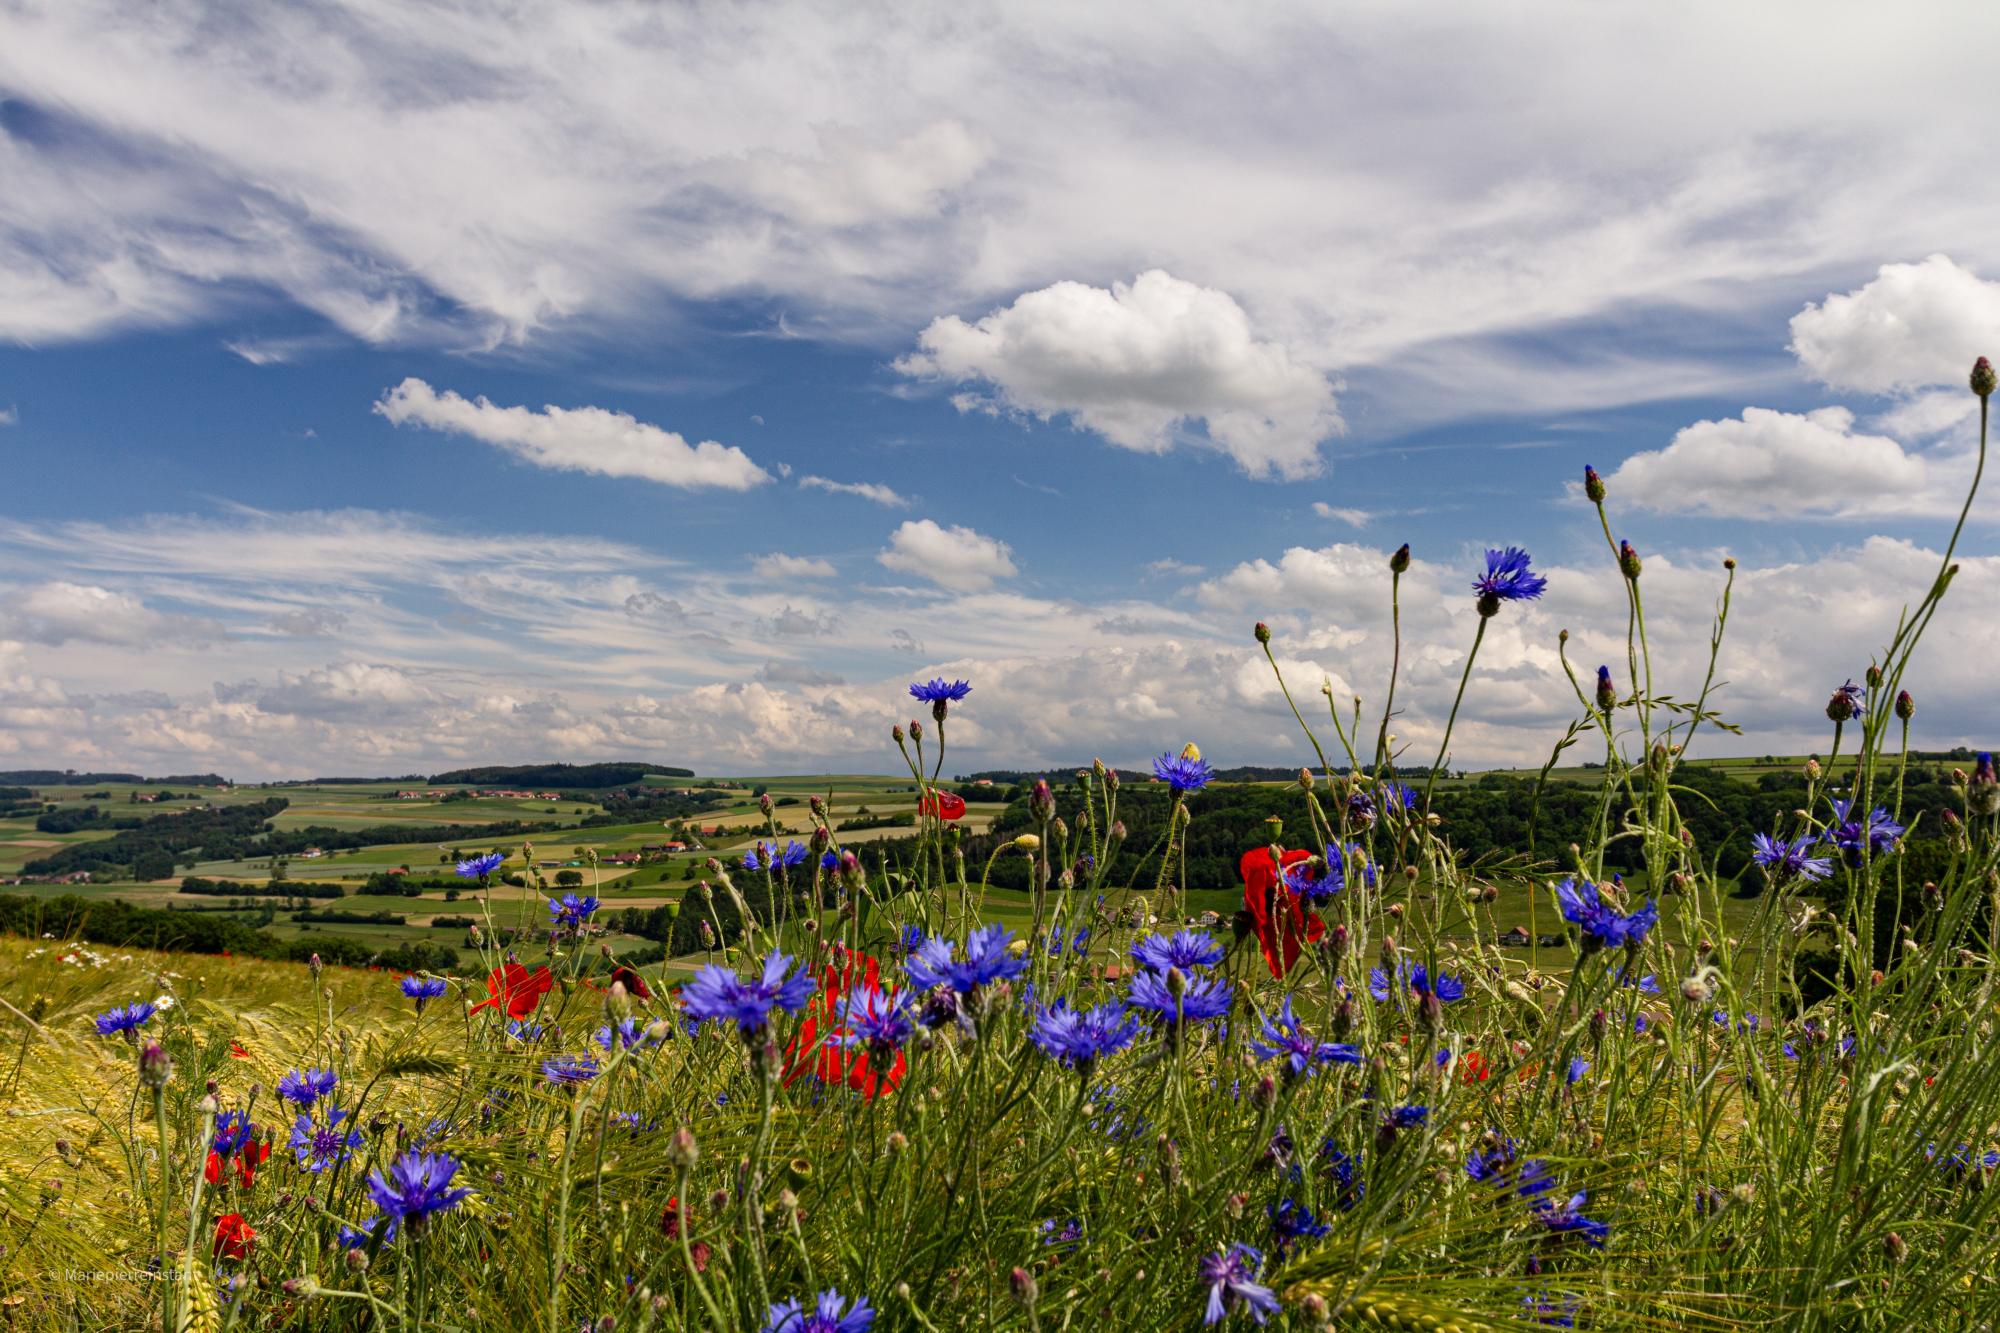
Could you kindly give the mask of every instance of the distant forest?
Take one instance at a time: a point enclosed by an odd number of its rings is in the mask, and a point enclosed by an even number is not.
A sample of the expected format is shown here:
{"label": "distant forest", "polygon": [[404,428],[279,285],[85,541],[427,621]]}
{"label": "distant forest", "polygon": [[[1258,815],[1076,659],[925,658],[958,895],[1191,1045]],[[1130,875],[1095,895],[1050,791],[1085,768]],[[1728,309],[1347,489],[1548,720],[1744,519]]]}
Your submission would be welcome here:
{"label": "distant forest", "polygon": [[578,765],[559,763],[519,766],[496,766],[460,769],[433,775],[426,780],[430,783],[543,788],[563,790],[594,789],[629,786],[640,783],[647,774],[690,779],[695,773],[690,769],[643,762],[621,762]]}

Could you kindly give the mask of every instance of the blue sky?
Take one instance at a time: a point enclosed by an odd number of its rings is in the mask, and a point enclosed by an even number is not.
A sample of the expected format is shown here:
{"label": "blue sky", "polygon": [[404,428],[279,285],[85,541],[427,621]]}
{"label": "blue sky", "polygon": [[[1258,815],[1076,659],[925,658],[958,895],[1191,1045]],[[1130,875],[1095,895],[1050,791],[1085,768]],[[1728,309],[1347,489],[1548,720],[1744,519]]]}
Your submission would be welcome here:
{"label": "blue sky", "polygon": [[[1971,471],[1971,358],[2000,348],[2000,265],[1987,224],[2000,200],[1978,131],[2000,99],[1976,63],[1985,10],[1903,33],[1861,7],[1644,14],[1557,5],[1456,11],[1270,9],[1253,21],[1194,6],[968,9],[909,23],[870,14],[607,5],[548,18],[501,7],[164,3],[143,27],[113,4],[12,4],[0,57],[0,385],[0,765],[219,770],[234,776],[417,772],[463,761],[641,756],[728,772],[887,768],[906,681],[943,672],[976,684],[953,726],[954,768],[1143,758],[1195,738],[1219,762],[1295,762],[1306,754],[1247,627],[1268,620],[1294,690],[1379,703],[1388,658],[1386,553],[1412,543],[1399,740],[1419,763],[1433,755],[1473,622],[1466,587],[1484,545],[1526,545],[1553,582],[1489,633],[1454,746],[1458,763],[1539,762],[1575,707],[1555,652],[1564,627],[1585,670],[1622,652],[1623,598],[1576,480],[1587,461],[1610,478],[1618,531],[1645,551],[1653,641],[1672,689],[1697,687],[1725,553],[1740,562],[1722,702],[1752,752],[1822,746],[1819,709],[1929,581]],[[1979,503],[1949,621],[1918,663],[1923,743],[1977,742],[2000,722],[1980,663],[1998,649],[1993,505]]]}

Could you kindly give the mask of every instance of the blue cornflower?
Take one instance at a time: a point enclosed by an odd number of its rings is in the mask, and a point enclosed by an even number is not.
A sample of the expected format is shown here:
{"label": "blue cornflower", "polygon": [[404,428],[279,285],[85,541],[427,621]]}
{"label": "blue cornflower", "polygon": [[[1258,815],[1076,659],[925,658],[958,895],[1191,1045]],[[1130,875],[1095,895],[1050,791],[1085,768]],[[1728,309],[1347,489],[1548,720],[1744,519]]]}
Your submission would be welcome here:
{"label": "blue cornflower", "polygon": [[473,1191],[468,1188],[451,1189],[451,1183],[460,1166],[459,1160],[445,1153],[434,1154],[405,1151],[395,1159],[386,1173],[378,1169],[370,1174],[366,1184],[379,1210],[413,1228],[421,1227],[431,1215],[454,1208]]}
{"label": "blue cornflower", "polygon": [[914,998],[909,991],[883,991],[863,988],[853,988],[839,998],[837,1006],[840,1030],[830,1041],[843,1047],[864,1049],[878,1067],[885,1066],[914,1033],[913,1007]]}
{"label": "blue cornflower", "polygon": [[792,960],[774,949],[765,959],[760,977],[749,981],[728,969],[714,964],[703,967],[681,993],[686,1012],[697,1019],[735,1022],[745,1039],[764,1030],[774,1007],[793,1013],[804,1007],[816,983],[803,973],[787,976]]}
{"label": "blue cornflower", "polygon": [[1302,1029],[1293,1011],[1292,998],[1288,993],[1275,1020],[1269,1015],[1261,1016],[1264,1042],[1252,1039],[1251,1045],[1259,1060],[1284,1059],[1287,1063],[1287,1079],[1312,1075],[1316,1065],[1327,1063],[1359,1064],[1362,1060],[1358,1049],[1351,1044],[1322,1042]]}
{"label": "blue cornflower", "polygon": [[[1358,844],[1351,844],[1344,849],[1336,844],[1326,846],[1323,860],[1302,862],[1286,870],[1286,885],[1301,897],[1310,900],[1329,898],[1343,891],[1347,885],[1347,869],[1350,864],[1359,866],[1365,883],[1370,889],[1376,885],[1376,871]],[[1316,877],[1309,868],[1316,864],[1322,869]]]}
{"label": "blue cornflower", "polygon": [[1377,817],[1374,801],[1366,791],[1354,790],[1348,797],[1346,802],[1348,821],[1353,827],[1365,830],[1372,827]]}
{"label": "blue cornflower", "polygon": [[[370,1244],[373,1231],[383,1224],[383,1219],[378,1216],[363,1219],[357,1229],[343,1225],[338,1230],[338,1244],[342,1250],[364,1249]],[[394,1241],[397,1229],[397,1220],[393,1216],[387,1220],[383,1239],[384,1245]]]}
{"label": "blue cornflower", "polygon": [[969,693],[972,687],[963,680],[947,682],[941,677],[926,682],[912,683],[909,687],[909,692],[912,697],[922,702],[935,704],[962,701]]}
{"label": "blue cornflower", "polygon": [[926,936],[924,929],[919,925],[910,924],[902,927],[893,951],[906,956],[914,952],[924,943]]}
{"label": "blue cornflower", "polygon": [[310,1107],[319,1099],[331,1092],[338,1082],[337,1076],[331,1069],[309,1069],[303,1072],[294,1069],[279,1079],[275,1090],[281,1100],[290,1101],[302,1108]]}
{"label": "blue cornflower", "polygon": [[963,994],[998,981],[1019,977],[1026,969],[1026,960],[1011,955],[1012,932],[1004,926],[995,924],[972,932],[967,938],[962,959],[955,959],[953,941],[943,937],[929,938],[915,950],[905,962],[905,970],[914,986],[925,991],[942,985]]}
{"label": "blue cornflower", "polygon": [[1184,747],[1179,757],[1166,753],[1153,762],[1153,772],[1158,779],[1166,783],[1176,792],[1183,793],[1202,790],[1212,778],[1214,772],[1193,744]]}
{"label": "blue cornflower", "polygon": [[490,874],[504,863],[505,857],[495,851],[460,860],[456,865],[456,875],[465,878],[481,878]]}
{"label": "blue cornflower", "polygon": [[1579,1299],[1570,1296],[1554,1297],[1545,1292],[1524,1295],[1522,1301],[1523,1308],[1529,1320],[1546,1327],[1575,1328],[1575,1317],[1582,1307]]}
{"label": "blue cornflower", "polygon": [[1602,898],[1598,886],[1589,881],[1571,877],[1563,880],[1555,889],[1563,918],[1579,927],[1582,934],[1582,949],[1586,954],[1602,948],[1639,943],[1659,918],[1654,900],[1649,899],[1644,907],[1623,915]]}
{"label": "blue cornflower", "polygon": [[545,1032],[544,1025],[523,1020],[510,1020],[506,1024],[506,1035],[511,1039],[529,1043],[539,1040]]}
{"label": "blue cornflower", "polygon": [[1530,554],[1521,548],[1509,546],[1503,550],[1486,549],[1486,572],[1471,585],[1483,603],[1490,601],[1496,611],[1498,602],[1539,599],[1547,585],[1547,579],[1530,571]]}
{"label": "blue cornflower", "polygon": [[155,1004],[142,1002],[114,1008],[95,1017],[95,1025],[99,1035],[106,1036],[125,1034],[129,1040],[137,1040],[131,1035],[139,1027],[145,1024],[156,1011]]}
{"label": "blue cornflower", "polygon": [[1561,1205],[1545,1199],[1534,1205],[1533,1215],[1547,1230],[1558,1235],[1578,1235],[1592,1248],[1602,1248],[1609,1232],[1608,1224],[1586,1217],[1581,1211],[1587,1204],[1587,1192],[1579,1191]]}
{"label": "blue cornflower", "polygon": [[442,977],[422,977],[412,975],[401,978],[400,991],[415,1002],[415,1008],[419,1013],[429,1000],[442,997],[448,989],[448,982]]}
{"label": "blue cornflower", "polygon": [[1260,1325],[1281,1308],[1279,1300],[1270,1288],[1255,1281],[1262,1267],[1263,1255],[1256,1249],[1240,1242],[1202,1257],[1199,1268],[1199,1282],[1209,1290],[1204,1323],[1214,1325],[1235,1309],[1245,1310]]}
{"label": "blue cornflower", "polygon": [[1428,1120],[1428,1107],[1421,1105],[1405,1105],[1393,1108],[1383,1114],[1381,1125],[1388,1130],[1403,1130],[1421,1127]]}
{"label": "blue cornflower", "polygon": [[[1850,678],[1832,693],[1835,700],[1844,702],[1845,710],[1851,718],[1860,719],[1865,715],[1865,691]],[[1830,713],[1837,710],[1837,705],[1830,705]]]}
{"label": "blue cornflower", "polygon": [[[1232,1000],[1231,983],[1218,978],[1190,978],[1171,972],[1164,974],[1142,970],[1134,973],[1129,990],[1128,1001],[1133,1007],[1150,1011],[1170,1026],[1206,1022],[1223,1017],[1229,1012]],[[1176,975],[1182,976],[1177,996],[1173,980]]]}
{"label": "blue cornflower", "polygon": [[1635,988],[1643,994],[1656,995],[1660,993],[1661,989],[1654,974],[1634,975],[1628,969],[1620,968],[1616,975],[1616,984],[1622,987]]}
{"label": "blue cornflower", "polygon": [[1451,1003],[1463,998],[1465,992],[1462,980],[1440,971],[1434,978],[1423,964],[1410,964],[1405,960],[1398,960],[1394,977],[1379,967],[1370,969],[1369,992],[1377,1002],[1386,1002],[1402,992],[1408,992],[1420,1003],[1433,995],[1439,1003]]}
{"label": "blue cornflower", "polygon": [[633,1018],[625,1018],[617,1021],[615,1025],[607,1024],[598,1028],[594,1034],[594,1039],[600,1047],[608,1053],[618,1049],[628,1050],[645,1045],[651,1044],[647,1036],[646,1027]]}
{"label": "blue cornflower", "polygon": [[1070,1249],[1082,1242],[1085,1228],[1079,1218],[1071,1218],[1059,1228],[1056,1219],[1044,1219],[1040,1225],[1044,1246],[1062,1249]]}
{"label": "blue cornflower", "polygon": [[1207,933],[1198,930],[1182,929],[1169,936],[1149,934],[1135,941],[1131,947],[1130,955],[1140,968],[1162,974],[1170,968],[1178,968],[1185,974],[1197,967],[1211,966],[1222,961],[1224,949]]}
{"label": "blue cornflower", "polygon": [[552,918],[551,926],[579,928],[598,910],[600,903],[596,896],[565,893],[560,900],[552,898],[546,901]]}
{"label": "blue cornflower", "polygon": [[599,1064],[595,1057],[587,1055],[559,1055],[542,1062],[541,1069],[549,1083],[559,1087],[580,1085],[594,1079],[599,1074]]}
{"label": "blue cornflower", "polygon": [[1114,1000],[1091,1010],[1071,1009],[1066,998],[1039,1009],[1030,1027],[1029,1037],[1044,1054],[1086,1072],[1101,1058],[1127,1047],[1140,1030],[1139,1020],[1126,1012],[1122,1004]]}
{"label": "blue cornflower", "polygon": [[1851,802],[1837,799],[1831,802],[1838,822],[1824,834],[1824,839],[1838,847],[1849,866],[1859,867],[1865,858],[1878,858],[1894,847],[1905,830],[1904,826],[1897,824],[1881,806],[1871,810],[1865,821],[1850,817]]}
{"label": "blue cornflower", "polygon": [[1572,1057],[1567,1068],[1565,1080],[1566,1086],[1573,1086],[1579,1082],[1591,1067],[1589,1061],[1581,1056]]}
{"label": "blue cornflower", "polygon": [[1807,854],[1816,842],[1808,835],[1789,841],[1772,837],[1761,832],[1753,835],[1752,861],[1766,869],[1773,881],[1797,877],[1813,882],[1823,879],[1830,873],[1830,859],[1811,857]]}
{"label": "blue cornflower", "polygon": [[1407,812],[1415,809],[1419,800],[1419,794],[1412,786],[1395,781],[1387,781],[1377,785],[1385,809]]}
{"label": "blue cornflower", "polygon": [[1941,1155],[1935,1144],[1927,1144],[1925,1148],[1926,1159],[1937,1163],[1941,1170],[1962,1174],[1976,1168],[1990,1170],[2000,1167],[2000,1151],[1992,1150],[1977,1152],[1968,1145],[1961,1143],[1948,1152]]}
{"label": "blue cornflower", "polygon": [[1296,1243],[1328,1235],[1331,1227],[1318,1219],[1308,1207],[1288,1197],[1281,1202],[1267,1205],[1267,1213],[1270,1220],[1273,1254],[1282,1260]]}
{"label": "blue cornflower", "polygon": [[215,1124],[211,1145],[211,1150],[224,1159],[233,1157],[249,1142],[254,1129],[242,1111],[222,1111]]}
{"label": "blue cornflower", "polygon": [[348,1113],[335,1107],[330,1113],[324,1126],[315,1126],[310,1116],[303,1112],[297,1116],[290,1135],[290,1143],[301,1167],[316,1174],[347,1159],[364,1143],[363,1135],[351,1126],[343,1132],[338,1126]]}
{"label": "blue cornflower", "polygon": [[1359,1175],[1363,1165],[1363,1155],[1358,1152],[1351,1154],[1339,1148],[1329,1139],[1322,1144],[1319,1154],[1322,1168],[1333,1191],[1332,1198],[1335,1205],[1343,1211],[1350,1211],[1365,1194],[1366,1181]]}
{"label": "blue cornflower", "polygon": [[1465,1167],[1468,1176],[1477,1183],[1498,1188],[1531,1201],[1554,1186],[1546,1162],[1540,1158],[1521,1160],[1518,1155],[1518,1145],[1514,1139],[1501,1139],[1484,1153],[1475,1151],[1467,1156]]}
{"label": "blue cornflower", "polygon": [[809,849],[796,840],[790,840],[782,847],[771,841],[759,840],[741,857],[741,865],[748,870],[775,870],[779,868],[794,868],[804,863],[809,857]]}
{"label": "blue cornflower", "polygon": [[876,1313],[865,1297],[856,1297],[849,1305],[836,1289],[829,1288],[819,1295],[813,1309],[807,1311],[797,1299],[771,1305],[762,1333],[862,1333],[871,1327]]}

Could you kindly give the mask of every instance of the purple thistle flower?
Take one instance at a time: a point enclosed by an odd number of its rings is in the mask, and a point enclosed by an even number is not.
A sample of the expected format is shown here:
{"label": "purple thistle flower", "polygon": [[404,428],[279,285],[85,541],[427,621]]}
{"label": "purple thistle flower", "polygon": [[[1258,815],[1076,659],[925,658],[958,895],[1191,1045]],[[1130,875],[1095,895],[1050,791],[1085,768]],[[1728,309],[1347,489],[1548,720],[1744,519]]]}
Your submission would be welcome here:
{"label": "purple thistle flower", "polygon": [[499,868],[504,862],[505,858],[497,852],[490,852],[462,860],[457,863],[455,869],[458,876],[464,878],[483,878]]}
{"label": "purple thistle flower", "polygon": [[95,1026],[100,1036],[127,1035],[128,1040],[137,1040],[132,1035],[139,1027],[145,1024],[156,1011],[156,1006],[151,1003],[136,1003],[125,1006],[117,1007],[95,1017]]}
{"label": "purple thistle flower", "polygon": [[1302,1029],[1293,1011],[1292,998],[1288,993],[1275,1020],[1269,1014],[1261,1017],[1264,1042],[1252,1039],[1251,1045],[1259,1060],[1284,1059],[1287,1065],[1286,1078],[1291,1079],[1311,1075],[1318,1064],[1333,1063],[1360,1064],[1360,1051],[1353,1045],[1320,1041]]}
{"label": "purple thistle flower", "polygon": [[1139,1020],[1126,1012],[1122,1004],[1112,1001],[1091,1010],[1071,1009],[1066,998],[1038,1010],[1029,1030],[1030,1039],[1046,1055],[1086,1073],[1098,1059],[1121,1050],[1130,1044],[1140,1030]]}
{"label": "purple thistle flower", "polygon": [[1244,1310],[1260,1325],[1281,1308],[1280,1302],[1270,1288],[1255,1281],[1262,1267],[1263,1256],[1256,1248],[1235,1242],[1227,1248],[1204,1256],[1199,1265],[1199,1281],[1209,1290],[1204,1323],[1211,1325],[1221,1322],[1232,1310]]}
{"label": "purple thistle flower", "polygon": [[1639,943],[1658,920],[1655,900],[1649,899],[1644,907],[1628,914],[1621,914],[1602,898],[1598,886],[1589,881],[1570,877],[1563,880],[1555,889],[1563,918],[1579,927],[1582,934],[1582,949],[1586,954],[1602,948]]}
{"label": "purple thistle flower", "polygon": [[787,976],[792,960],[775,949],[765,958],[762,973],[756,980],[746,980],[727,968],[716,965],[704,966],[682,991],[682,1001],[689,1015],[701,1021],[735,1022],[746,1039],[764,1030],[774,1008],[794,1013],[803,1008],[817,984],[803,973]]}
{"label": "purple thistle flower", "polygon": [[768,1311],[767,1322],[761,1333],[862,1333],[871,1327],[876,1313],[865,1297],[855,1297],[850,1306],[835,1289],[828,1288],[819,1295],[812,1310],[805,1310],[797,1299],[772,1305]]}
{"label": "purple thistle flower", "polygon": [[599,908],[600,902],[595,896],[566,893],[559,899],[548,899],[547,905],[552,917],[551,926],[575,928],[582,926]]}
{"label": "purple thistle flower", "polygon": [[1197,754],[1191,756],[1185,749],[1181,755],[1164,754],[1152,762],[1154,776],[1179,793],[1198,791],[1205,787],[1213,776],[1212,767]]}
{"label": "purple thistle flower", "polygon": [[404,1152],[395,1159],[386,1173],[378,1169],[368,1176],[367,1187],[379,1210],[412,1228],[420,1227],[433,1215],[454,1208],[473,1192],[468,1188],[451,1189],[451,1183],[461,1164],[452,1155]]}
{"label": "purple thistle flower", "polygon": [[[1127,1000],[1133,1007],[1149,1011],[1170,1027],[1182,1024],[1207,1022],[1226,1016],[1233,1001],[1230,982],[1217,978],[1189,978],[1171,971],[1166,974],[1143,970],[1133,974]],[[1172,981],[1176,975],[1181,975],[1181,985],[1177,996]]]}
{"label": "purple thistle flower", "polygon": [[421,977],[410,975],[402,978],[400,984],[401,992],[414,1001],[416,1009],[419,1013],[428,1001],[444,996],[448,988],[448,982],[442,977]]}
{"label": "purple thistle flower", "polygon": [[1178,968],[1185,974],[1198,967],[1212,966],[1222,960],[1225,951],[1209,934],[1198,930],[1182,929],[1171,935],[1149,934],[1132,943],[1130,955],[1139,967],[1155,973],[1164,973],[1171,968]]}
{"label": "purple thistle flower", "polygon": [[1773,880],[1783,880],[1796,877],[1811,881],[1823,880],[1830,872],[1830,859],[1810,857],[1808,853],[1815,844],[1813,837],[1804,836],[1792,841],[1775,838],[1760,832],[1752,836],[1752,860],[1765,869]]}
{"label": "purple thistle flower", "polygon": [[1530,571],[1530,554],[1521,548],[1509,546],[1503,550],[1488,548],[1485,553],[1486,569],[1484,574],[1473,582],[1472,588],[1481,598],[1497,601],[1532,600],[1540,597],[1547,586],[1547,578]]}
{"label": "purple thistle flower", "polygon": [[587,1055],[559,1055],[543,1061],[541,1067],[545,1077],[551,1085],[559,1087],[574,1087],[593,1080],[599,1073],[599,1064],[595,1057]]}
{"label": "purple thistle flower", "polygon": [[334,1107],[330,1113],[324,1126],[315,1126],[308,1114],[302,1112],[297,1116],[290,1135],[290,1144],[301,1167],[316,1174],[347,1159],[364,1143],[363,1134],[351,1127],[344,1131],[339,1128],[340,1122],[348,1116],[346,1111]]}
{"label": "purple thistle flower", "polygon": [[309,1069],[303,1072],[294,1069],[279,1079],[275,1092],[281,1100],[293,1102],[301,1108],[307,1108],[331,1092],[338,1082],[336,1074],[331,1069]]}
{"label": "purple thistle flower", "polygon": [[971,686],[963,680],[948,682],[940,677],[926,682],[912,683],[909,687],[909,694],[919,701],[933,704],[962,701],[970,692]]}

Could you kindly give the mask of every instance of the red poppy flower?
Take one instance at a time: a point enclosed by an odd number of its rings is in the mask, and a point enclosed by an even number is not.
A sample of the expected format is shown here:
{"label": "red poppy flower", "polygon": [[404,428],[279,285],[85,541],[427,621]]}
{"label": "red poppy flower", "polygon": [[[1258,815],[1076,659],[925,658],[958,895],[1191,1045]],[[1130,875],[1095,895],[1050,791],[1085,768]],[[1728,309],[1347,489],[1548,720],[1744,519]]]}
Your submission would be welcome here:
{"label": "red poppy flower", "polygon": [[523,1019],[534,1011],[553,986],[553,979],[547,967],[538,967],[531,972],[520,964],[510,962],[490,972],[487,983],[490,997],[471,1006],[471,1011],[500,1006],[511,1019]]}
{"label": "red poppy flower", "polygon": [[[652,992],[638,972],[629,966],[619,965],[612,972],[609,979],[610,984],[622,984],[630,997],[641,1001],[646,1001],[652,999]],[[610,986],[598,987],[591,983],[593,989],[608,990]]]}
{"label": "red poppy flower", "polygon": [[682,1222],[680,1203],[676,1196],[669,1199],[663,1210],[660,1223],[663,1234],[669,1239],[677,1239],[680,1233]]}
{"label": "red poppy flower", "polygon": [[1459,1059],[1459,1075],[1461,1082],[1469,1084],[1488,1080],[1491,1071],[1487,1061],[1478,1050],[1468,1050]]}
{"label": "red poppy flower", "polygon": [[963,817],[966,812],[966,803],[962,797],[947,791],[937,790],[920,800],[920,812],[924,814],[934,814],[943,820],[954,821]]}
{"label": "red poppy flower", "polygon": [[[881,995],[878,960],[866,955],[850,955],[844,966],[827,965],[822,982],[809,1003],[798,1033],[787,1049],[783,1078],[788,1087],[810,1069],[825,1083],[845,1083],[870,1100],[897,1089],[905,1071],[905,1057],[899,1050],[888,1073],[878,1075],[864,1049],[849,1049],[833,1043],[832,1039],[843,1034],[839,1016],[839,999],[856,990]],[[823,1027],[827,1036],[823,1039],[818,1035]]]}
{"label": "red poppy flower", "polygon": [[246,1258],[251,1250],[256,1233],[239,1213],[231,1213],[217,1218],[214,1241],[214,1252],[217,1257],[239,1260]]}
{"label": "red poppy flower", "polygon": [[238,1042],[232,1041],[230,1045],[230,1054],[233,1058],[244,1059],[249,1058],[250,1053]]}
{"label": "red poppy flower", "polygon": [[253,1186],[257,1167],[268,1160],[271,1151],[270,1144],[251,1138],[227,1159],[215,1151],[210,1151],[204,1171],[204,1178],[211,1186],[221,1186],[226,1162],[232,1165],[240,1187],[248,1190]]}
{"label": "red poppy flower", "polygon": [[1317,942],[1325,932],[1320,917],[1306,909],[1297,894],[1283,884],[1281,869],[1309,859],[1311,853],[1302,849],[1286,850],[1275,864],[1268,846],[1245,852],[1238,865],[1245,885],[1244,901],[1272,976],[1281,978],[1297,961],[1303,942]]}

